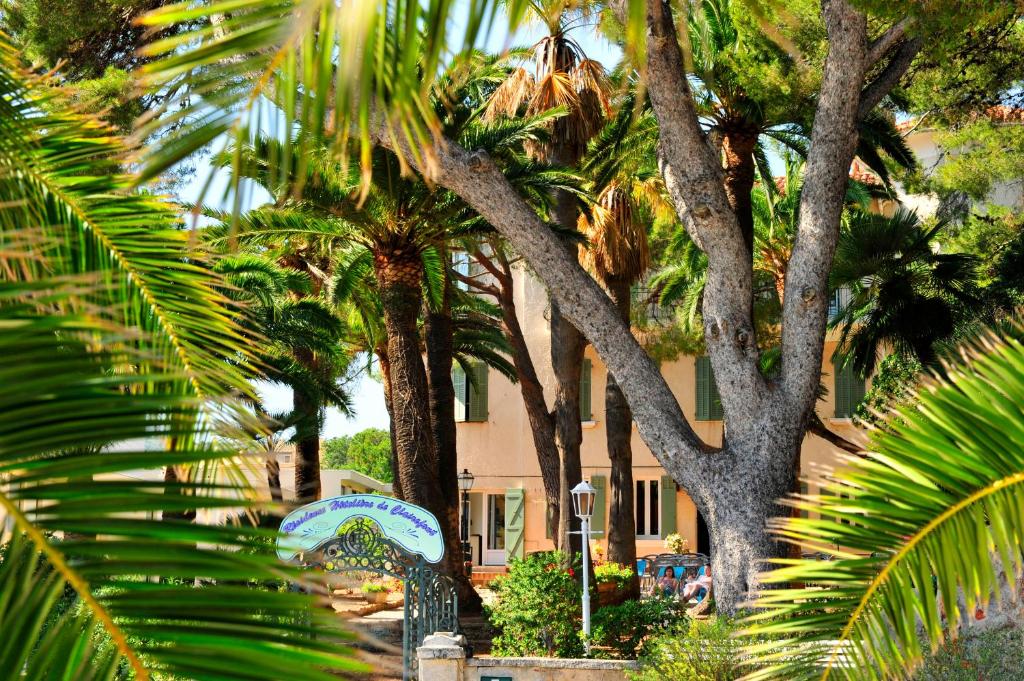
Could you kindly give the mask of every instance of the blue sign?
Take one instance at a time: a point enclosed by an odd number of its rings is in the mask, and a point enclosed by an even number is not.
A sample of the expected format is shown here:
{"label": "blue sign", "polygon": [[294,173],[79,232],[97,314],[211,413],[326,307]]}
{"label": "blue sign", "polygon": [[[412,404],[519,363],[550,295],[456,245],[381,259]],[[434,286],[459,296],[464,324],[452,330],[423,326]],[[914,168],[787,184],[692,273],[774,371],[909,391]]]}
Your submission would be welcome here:
{"label": "blue sign", "polygon": [[304,552],[313,551],[324,542],[338,535],[339,528],[345,523],[355,518],[367,518],[379,525],[384,535],[408,551],[422,556],[427,562],[438,563],[444,555],[444,544],[439,522],[433,514],[423,508],[389,497],[366,494],[353,494],[324,499],[298,508],[285,517],[281,525],[276,550],[280,558],[289,560]]}

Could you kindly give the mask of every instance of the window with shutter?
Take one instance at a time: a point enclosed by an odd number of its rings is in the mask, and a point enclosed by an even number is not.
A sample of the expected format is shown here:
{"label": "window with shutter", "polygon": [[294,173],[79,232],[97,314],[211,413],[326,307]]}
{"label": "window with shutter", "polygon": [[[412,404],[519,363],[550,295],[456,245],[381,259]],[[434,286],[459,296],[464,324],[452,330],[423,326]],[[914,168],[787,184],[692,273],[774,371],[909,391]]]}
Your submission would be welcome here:
{"label": "window with shutter", "polygon": [[[659,480],[635,480],[635,498],[636,534],[638,538],[654,539],[663,537],[664,527],[672,527],[668,532],[673,532],[675,527],[675,488],[673,482],[670,487],[665,487],[665,479],[672,480],[666,477]],[[664,499],[666,494],[671,498],[671,504]]]}
{"label": "window with shutter", "polygon": [[592,363],[590,359],[584,359],[582,364],[580,382],[580,412],[582,421],[588,421],[592,420]]}
{"label": "window with shutter", "polygon": [[855,373],[852,364],[848,363],[841,368],[833,363],[835,410],[835,418],[851,418],[865,395],[866,391],[865,379]]}
{"label": "window with shutter", "polygon": [[[464,251],[456,251],[452,253],[452,266],[454,271],[458,274],[465,276],[471,276],[471,260],[469,254]],[[467,283],[457,278],[455,283],[457,288],[466,291],[469,287]]]}
{"label": "window with shutter", "polygon": [[467,414],[465,420],[473,422],[483,422],[487,420],[488,414],[488,366],[482,362],[472,364],[472,379],[467,387],[468,402]]}
{"label": "window with shutter", "polygon": [[696,420],[723,420],[723,410],[720,397],[714,377],[710,360],[706,355],[695,359],[696,391]]}
{"label": "window with shutter", "polygon": [[525,515],[524,490],[517,488],[506,489],[505,498],[504,535],[506,562],[512,559],[522,559],[525,554],[524,530],[525,526],[524,513]]}
{"label": "window with shutter", "polygon": [[467,379],[466,374],[461,365],[456,363],[453,367],[452,372],[452,378],[455,396],[455,422],[463,422],[467,420]]}

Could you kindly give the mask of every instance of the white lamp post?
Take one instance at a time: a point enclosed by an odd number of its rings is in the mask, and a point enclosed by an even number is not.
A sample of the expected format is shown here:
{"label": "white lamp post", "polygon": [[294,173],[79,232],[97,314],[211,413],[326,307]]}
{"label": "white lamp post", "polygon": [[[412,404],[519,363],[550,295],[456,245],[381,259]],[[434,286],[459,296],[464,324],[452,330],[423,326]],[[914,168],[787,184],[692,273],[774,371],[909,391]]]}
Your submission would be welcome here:
{"label": "white lamp post", "polygon": [[589,638],[591,629],[590,616],[589,571],[589,552],[590,520],[593,515],[596,492],[595,488],[586,481],[582,481],[571,490],[573,497],[575,512],[581,521],[581,528],[583,555],[583,582],[582,605],[583,629],[586,650],[589,655]]}

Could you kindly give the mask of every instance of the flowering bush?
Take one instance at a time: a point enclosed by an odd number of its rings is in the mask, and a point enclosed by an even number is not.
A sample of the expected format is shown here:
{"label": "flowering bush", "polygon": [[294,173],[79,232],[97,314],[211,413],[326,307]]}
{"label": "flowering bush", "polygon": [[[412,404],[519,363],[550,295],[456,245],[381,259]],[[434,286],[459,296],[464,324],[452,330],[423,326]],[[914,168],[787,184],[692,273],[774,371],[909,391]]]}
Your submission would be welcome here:
{"label": "flowering bush", "polygon": [[664,538],[664,546],[672,553],[679,554],[688,553],[690,550],[689,541],[676,533],[671,533]]}
{"label": "flowering bush", "polygon": [[574,576],[576,570],[563,568],[564,555],[559,552],[541,552],[528,555],[524,560],[512,560],[506,575],[491,582],[498,601],[486,609],[490,622],[500,633],[492,640],[492,654],[496,656],[537,656],[580,657],[584,651],[580,634],[581,602],[581,589]]}

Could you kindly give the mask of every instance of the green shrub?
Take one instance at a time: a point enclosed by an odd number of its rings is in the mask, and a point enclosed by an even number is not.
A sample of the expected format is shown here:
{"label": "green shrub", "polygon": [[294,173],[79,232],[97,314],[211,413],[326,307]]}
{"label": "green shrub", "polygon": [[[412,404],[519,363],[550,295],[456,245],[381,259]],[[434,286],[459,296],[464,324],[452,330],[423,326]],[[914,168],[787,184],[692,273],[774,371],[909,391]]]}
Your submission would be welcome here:
{"label": "green shrub", "polygon": [[595,580],[599,584],[609,582],[614,582],[618,588],[627,585],[633,577],[634,571],[630,568],[614,562],[604,562],[596,565],[594,569]]}
{"label": "green shrub", "polygon": [[1012,626],[973,634],[968,632],[960,638],[946,643],[935,654],[928,658],[913,677],[914,681],[1013,681],[1021,678],[1024,667],[1024,632],[1019,628]]}
{"label": "green shrub", "polygon": [[616,605],[603,606],[594,615],[592,620],[591,639],[595,646],[610,648],[612,654],[622,658],[633,659],[639,654],[644,654],[653,633],[667,628],[674,629],[685,619],[685,609],[675,599],[655,598],[640,601],[632,600]]}
{"label": "green shrub", "polygon": [[745,642],[735,638],[736,626],[729,618],[718,616],[702,620],[694,619],[686,621],[647,641],[640,659],[640,670],[629,673],[631,681],[735,681],[751,670],[740,663],[740,651]]}
{"label": "green shrub", "polygon": [[361,591],[364,593],[383,593],[388,591],[387,585],[380,583],[364,582],[361,587]]}
{"label": "green shrub", "polygon": [[563,568],[564,555],[558,552],[538,552],[510,563],[508,574],[491,583],[496,594],[498,602],[486,609],[491,623],[500,633],[492,642],[492,654],[496,656],[539,656],[580,657],[584,651],[580,633],[581,605],[581,589],[575,579],[574,571]]}

